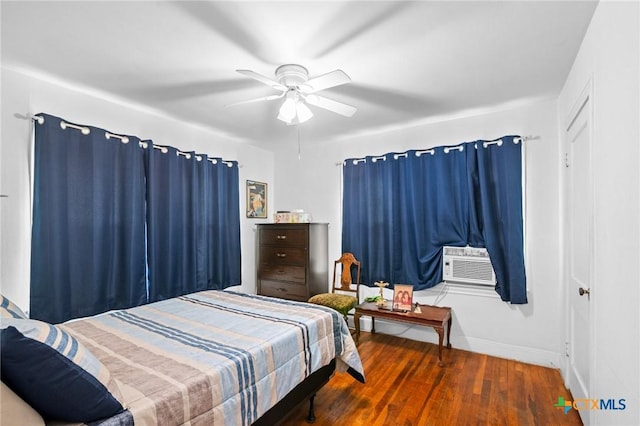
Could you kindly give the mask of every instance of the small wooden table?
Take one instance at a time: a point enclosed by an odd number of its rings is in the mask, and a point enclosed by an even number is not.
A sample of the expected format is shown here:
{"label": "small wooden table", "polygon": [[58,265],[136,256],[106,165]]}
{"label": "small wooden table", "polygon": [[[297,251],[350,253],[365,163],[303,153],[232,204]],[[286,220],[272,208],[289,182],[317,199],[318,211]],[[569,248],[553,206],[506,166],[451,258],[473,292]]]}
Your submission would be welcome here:
{"label": "small wooden table", "polygon": [[442,352],[445,324],[447,329],[447,348],[451,348],[450,337],[452,319],[450,307],[438,307],[430,305],[419,305],[421,312],[410,311],[404,312],[381,308],[375,303],[362,303],[355,308],[354,320],[356,331],[356,344],[358,343],[360,332],[360,324],[359,320],[362,315],[372,317],[372,333],[375,333],[375,318],[382,318],[392,320],[433,327],[438,334],[439,338],[438,351],[439,366],[444,366],[442,359]]}

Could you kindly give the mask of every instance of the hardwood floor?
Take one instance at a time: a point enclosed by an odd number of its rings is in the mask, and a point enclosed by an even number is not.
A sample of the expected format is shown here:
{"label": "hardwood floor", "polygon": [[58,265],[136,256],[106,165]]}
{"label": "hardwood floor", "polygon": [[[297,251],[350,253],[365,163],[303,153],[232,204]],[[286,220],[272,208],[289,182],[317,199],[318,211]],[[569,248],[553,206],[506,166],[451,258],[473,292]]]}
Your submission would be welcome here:
{"label": "hardwood floor", "polygon": [[[566,414],[555,405],[560,397],[571,401],[571,395],[564,386],[558,370],[455,349],[443,350],[444,367],[437,367],[437,345],[380,334],[363,333],[358,347],[365,370],[366,384],[361,384],[345,373],[336,373],[330,381],[316,396],[314,405],[317,425],[470,425],[582,425],[578,413],[572,409]],[[306,425],[308,403],[304,403],[282,424],[287,426]]]}

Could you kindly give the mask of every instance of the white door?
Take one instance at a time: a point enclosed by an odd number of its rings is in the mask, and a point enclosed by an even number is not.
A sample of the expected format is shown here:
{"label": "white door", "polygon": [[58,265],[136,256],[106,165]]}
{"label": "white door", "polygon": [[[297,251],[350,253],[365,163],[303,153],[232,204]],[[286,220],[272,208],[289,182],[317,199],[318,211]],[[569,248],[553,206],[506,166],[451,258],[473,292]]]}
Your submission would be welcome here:
{"label": "white door", "polygon": [[[567,205],[565,216],[566,268],[565,283],[568,305],[568,341],[567,348],[568,362],[568,385],[574,400],[590,398],[591,359],[593,355],[591,351],[592,329],[591,314],[593,249],[593,192],[591,158],[591,99],[588,92],[580,101],[570,117],[570,123],[567,129],[566,140],[566,197]],[[578,410],[585,425],[590,425],[589,405],[582,403],[577,406],[584,409]]]}

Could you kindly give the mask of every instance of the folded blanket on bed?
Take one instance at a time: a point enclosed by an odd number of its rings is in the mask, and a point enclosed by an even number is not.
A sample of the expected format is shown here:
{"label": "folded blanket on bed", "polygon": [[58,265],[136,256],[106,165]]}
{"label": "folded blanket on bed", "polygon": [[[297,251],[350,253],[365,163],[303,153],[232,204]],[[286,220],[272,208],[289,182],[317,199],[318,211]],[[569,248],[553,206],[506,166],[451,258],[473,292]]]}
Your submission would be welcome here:
{"label": "folded blanket on bed", "polygon": [[250,425],[309,375],[336,358],[339,371],[346,371],[359,381],[364,382],[364,374],[358,352],[344,320],[336,311],[317,305],[227,291],[205,291],[133,308],[66,323],[62,326],[84,343],[109,370],[123,396],[123,404],[132,415],[136,425],[153,424],[181,424],[196,418],[209,424]]}

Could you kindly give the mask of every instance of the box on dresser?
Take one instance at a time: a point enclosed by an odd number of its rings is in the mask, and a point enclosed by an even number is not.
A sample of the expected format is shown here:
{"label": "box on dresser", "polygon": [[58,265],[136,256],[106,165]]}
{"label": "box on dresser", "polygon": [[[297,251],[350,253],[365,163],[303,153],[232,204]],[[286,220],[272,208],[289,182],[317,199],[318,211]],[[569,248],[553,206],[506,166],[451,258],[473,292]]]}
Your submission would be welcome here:
{"label": "box on dresser", "polygon": [[276,224],[257,224],[257,251],[256,255],[257,263],[257,294],[293,300],[306,301],[313,295],[327,292],[328,286],[328,223],[309,223],[289,224],[280,223]]}

